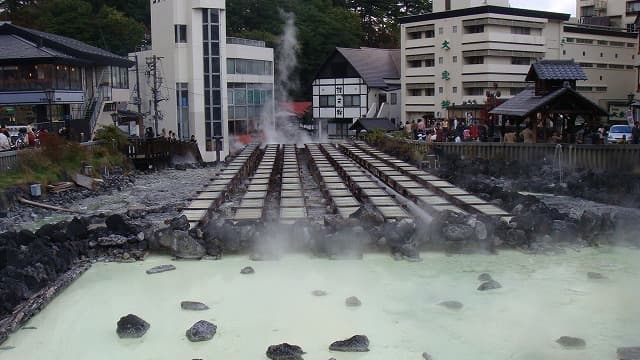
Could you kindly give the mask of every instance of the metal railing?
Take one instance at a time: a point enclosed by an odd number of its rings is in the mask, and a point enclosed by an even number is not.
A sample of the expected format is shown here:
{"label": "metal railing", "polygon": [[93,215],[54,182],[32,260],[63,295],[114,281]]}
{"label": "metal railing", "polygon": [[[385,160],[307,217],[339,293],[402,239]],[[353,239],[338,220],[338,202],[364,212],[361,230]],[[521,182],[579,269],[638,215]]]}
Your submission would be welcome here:
{"label": "metal railing", "polygon": [[264,41],[247,39],[241,38],[231,37],[227,37],[226,42],[227,40],[227,44],[232,44],[249,46],[258,47],[266,47],[266,42]]}
{"label": "metal railing", "polygon": [[[564,169],[575,169],[579,168],[609,170],[631,170],[640,167],[640,145],[586,145],[562,144],[559,148],[557,144],[488,143],[438,143],[430,145],[444,155],[452,154],[469,159],[476,158],[526,162],[534,163],[546,160],[560,163]],[[423,147],[428,145],[420,143],[414,146]]]}
{"label": "metal railing", "polygon": [[[6,173],[19,167],[21,157],[25,154],[30,153],[34,151],[41,151],[41,148],[30,148],[21,150],[13,151],[6,151],[0,152],[0,174]],[[79,144],[83,146],[89,151],[93,151],[106,142],[104,141],[93,141],[89,142]]]}

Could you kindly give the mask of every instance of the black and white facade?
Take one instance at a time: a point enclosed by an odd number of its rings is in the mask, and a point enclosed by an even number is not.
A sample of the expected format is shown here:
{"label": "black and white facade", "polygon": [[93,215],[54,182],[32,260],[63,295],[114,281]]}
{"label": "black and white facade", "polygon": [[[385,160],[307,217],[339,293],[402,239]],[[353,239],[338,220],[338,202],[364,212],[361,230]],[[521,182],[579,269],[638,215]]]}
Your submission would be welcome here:
{"label": "black and white facade", "polygon": [[337,48],[319,70],[313,83],[313,117],[319,125],[320,137],[348,137],[348,130],[355,121],[361,118],[385,117],[396,121],[400,116],[400,79],[398,63],[399,51],[393,50],[366,48],[357,49]]}

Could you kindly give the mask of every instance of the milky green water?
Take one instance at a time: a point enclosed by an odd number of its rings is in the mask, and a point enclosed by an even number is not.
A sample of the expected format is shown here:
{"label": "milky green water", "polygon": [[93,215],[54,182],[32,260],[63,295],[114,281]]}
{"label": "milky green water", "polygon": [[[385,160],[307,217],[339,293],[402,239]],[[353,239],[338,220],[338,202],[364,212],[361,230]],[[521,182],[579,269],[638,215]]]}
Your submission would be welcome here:
{"label": "milky green water", "polygon": [[[438,253],[424,253],[422,263],[397,262],[382,254],[366,255],[363,261],[332,261],[293,255],[276,262],[252,262],[244,257],[229,257],[217,262],[175,262],[177,271],[150,276],[144,271],[153,266],[171,262],[169,258],[153,257],[142,264],[97,264],[28,324],[38,329],[17,331],[4,346],[16,346],[11,350],[0,351],[0,359],[265,359],[265,350],[271,344],[288,342],[302,346],[307,353],[304,359],[372,360],[419,359],[426,350],[436,359],[486,359],[561,360],[614,359],[618,346],[640,346],[640,251],[620,248],[602,248],[551,256],[534,256],[505,251],[499,255],[464,255],[448,256]],[[115,333],[117,319],[132,312],[151,322],[151,328],[142,339],[120,340]],[[356,334],[367,334],[371,342],[370,353],[345,354],[328,352],[329,343]],[[211,321],[219,327],[213,341],[192,344],[185,338],[185,330],[200,319]],[[489,271],[504,287],[490,292],[477,292],[477,275]],[[581,337],[587,341],[586,349],[565,350],[554,341],[562,335]],[[212,308],[205,312],[190,312],[179,309],[182,300],[204,301]],[[465,304],[461,311],[451,311],[436,304],[445,300],[456,300]],[[345,297],[358,296],[362,302],[361,308],[346,308]],[[608,280],[588,280],[587,271],[597,271],[607,276]],[[257,270],[255,275],[240,275],[239,270],[249,264]],[[327,297],[313,297],[310,292],[317,289],[328,291]]]}

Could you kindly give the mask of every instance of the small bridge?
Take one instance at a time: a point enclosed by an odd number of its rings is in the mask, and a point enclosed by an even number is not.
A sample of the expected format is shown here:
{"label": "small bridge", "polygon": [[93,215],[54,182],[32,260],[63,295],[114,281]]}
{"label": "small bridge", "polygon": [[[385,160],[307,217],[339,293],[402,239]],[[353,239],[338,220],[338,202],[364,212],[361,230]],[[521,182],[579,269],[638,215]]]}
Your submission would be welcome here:
{"label": "small bridge", "polygon": [[155,139],[133,139],[129,141],[128,150],[127,155],[137,169],[162,168],[168,166],[173,162],[201,162],[203,161],[198,145],[194,142],[173,141],[160,138]]}

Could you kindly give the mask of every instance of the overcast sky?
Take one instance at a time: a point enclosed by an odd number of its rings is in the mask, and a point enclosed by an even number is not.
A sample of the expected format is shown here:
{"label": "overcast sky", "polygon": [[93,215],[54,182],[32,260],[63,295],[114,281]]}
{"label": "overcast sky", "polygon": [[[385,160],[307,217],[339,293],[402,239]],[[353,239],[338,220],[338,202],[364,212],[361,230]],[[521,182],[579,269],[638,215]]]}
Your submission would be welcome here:
{"label": "overcast sky", "polygon": [[[575,16],[576,6],[576,0],[509,0],[512,7],[533,9],[540,10],[555,12],[568,13],[573,15],[571,16]],[[620,1],[622,0],[615,0]]]}

